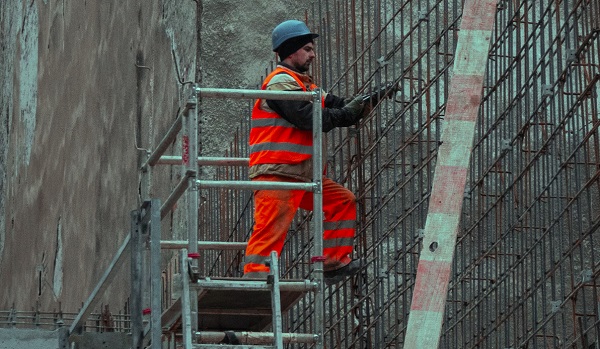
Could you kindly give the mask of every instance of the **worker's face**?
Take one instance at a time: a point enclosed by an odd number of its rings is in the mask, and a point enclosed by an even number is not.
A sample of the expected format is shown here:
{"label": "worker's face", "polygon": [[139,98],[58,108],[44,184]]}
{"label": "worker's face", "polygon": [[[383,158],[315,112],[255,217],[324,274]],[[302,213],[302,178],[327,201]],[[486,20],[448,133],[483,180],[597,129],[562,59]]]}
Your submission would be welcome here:
{"label": "worker's face", "polygon": [[314,43],[308,43],[288,57],[289,63],[299,71],[304,72],[308,71],[310,65],[315,58],[316,57],[314,49]]}

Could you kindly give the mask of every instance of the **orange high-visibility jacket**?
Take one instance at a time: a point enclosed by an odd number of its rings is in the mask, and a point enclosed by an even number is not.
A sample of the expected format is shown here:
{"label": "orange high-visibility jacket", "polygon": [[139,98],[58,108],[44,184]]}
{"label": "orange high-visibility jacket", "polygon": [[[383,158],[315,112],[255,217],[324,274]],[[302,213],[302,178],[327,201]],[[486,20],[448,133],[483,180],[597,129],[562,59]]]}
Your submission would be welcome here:
{"label": "orange high-visibility jacket", "polygon": [[[261,101],[259,98],[255,104],[252,112],[249,142],[250,148],[250,157],[249,166],[260,164],[297,164],[311,158],[313,142],[311,130],[302,130],[290,123],[274,112],[270,112],[260,109]],[[282,73],[286,73],[294,78],[303,91],[308,91],[298,74],[288,69],[278,67],[272,73],[267,76],[262,85],[262,89],[265,90],[270,80],[276,75]],[[310,90],[316,89],[317,85],[311,84]]]}

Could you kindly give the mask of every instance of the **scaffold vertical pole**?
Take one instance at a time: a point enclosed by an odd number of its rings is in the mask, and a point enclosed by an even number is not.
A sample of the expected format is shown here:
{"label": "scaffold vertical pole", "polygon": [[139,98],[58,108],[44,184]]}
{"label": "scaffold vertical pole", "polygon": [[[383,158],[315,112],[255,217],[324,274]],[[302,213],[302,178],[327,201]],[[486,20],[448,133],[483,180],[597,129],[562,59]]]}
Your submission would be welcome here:
{"label": "scaffold vertical pole", "polygon": [[161,298],[161,249],[160,245],[161,233],[161,221],[160,212],[161,204],[159,199],[152,199],[150,208],[151,212],[150,222],[151,254],[151,264],[150,268],[151,280],[151,340],[152,348],[162,348],[162,343],[161,312],[162,311]]}
{"label": "scaffold vertical pole", "polygon": [[142,242],[142,236],[140,224],[140,213],[138,209],[131,212],[131,243],[131,290],[130,303],[132,346],[135,349],[141,348],[143,337],[142,300],[143,267]]}
{"label": "scaffold vertical pole", "polygon": [[181,276],[181,306],[182,328],[183,340],[184,348],[188,349],[192,347],[192,342],[193,330],[192,332],[191,305],[190,294],[196,292],[190,292],[188,262],[189,258],[187,256],[189,252],[185,249],[180,250]]}
{"label": "scaffold vertical pole", "polygon": [[[313,193],[314,245],[313,257],[323,257],[323,223],[324,217],[322,195],[323,160],[322,155],[322,120],[321,97],[321,89],[316,89],[313,92],[313,167],[313,181],[316,187]],[[324,347],[324,333],[325,329],[324,322],[324,291],[323,268],[323,258],[314,258],[313,268],[314,276],[318,284],[318,288],[315,294],[315,332],[318,336],[316,348],[321,349]]]}
{"label": "scaffold vertical pole", "polygon": [[283,348],[282,321],[281,297],[280,294],[279,266],[278,255],[276,251],[272,251],[270,257],[270,272],[273,279],[268,282],[271,282],[271,302],[273,318],[272,322],[272,326],[274,338],[274,345],[276,349]]}
{"label": "scaffold vertical pole", "polygon": [[[196,272],[198,267],[198,219],[199,195],[197,181],[198,165],[197,161],[198,157],[198,123],[199,115],[197,89],[195,85],[188,100],[188,112],[185,116],[183,133],[182,138],[182,153],[184,173],[188,175],[187,206],[188,230],[188,254],[192,258],[191,263],[192,272]],[[196,333],[198,328],[198,317],[197,313],[198,305],[197,294],[193,291],[190,295],[191,319],[192,336]]]}

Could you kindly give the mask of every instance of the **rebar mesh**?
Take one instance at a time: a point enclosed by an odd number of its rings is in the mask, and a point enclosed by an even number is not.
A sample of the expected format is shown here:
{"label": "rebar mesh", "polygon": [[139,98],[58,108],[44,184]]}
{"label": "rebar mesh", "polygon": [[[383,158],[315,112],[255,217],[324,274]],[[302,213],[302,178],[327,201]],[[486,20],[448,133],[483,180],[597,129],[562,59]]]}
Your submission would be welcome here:
{"label": "rebar mesh", "polygon": [[[597,1],[501,0],[498,4],[469,175],[464,202],[446,308],[441,348],[595,348],[600,335],[599,290],[600,257],[597,248],[600,220],[600,97],[600,5]],[[326,348],[402,348],[406,329],[439,142],[463,3],[459,1],[410,0],[396,1],[317,1],[307,12],[310,26],[322,35],[317,41],[320,60],[313,72],[326,90],[342,96],[368,92],[387,82],[400,82],[402,89],[393,100],[384,100],[358,127],[332,130],[327,136],[327,174],[353,191],[359,204],[356,255],[366,258],[367,266],[359,276],[326,290]],[[244,191],[202,190],[200,240],[245,241],[252,231],[252,194]],[[310,274],[310,213],[299,212],[289,232],[280,263],[286,278],[304,278]],[[217,251],[204,253],[202,261],[205,275],[241,276],[242,252]],[[312,332],[310,296],[289,311],[285,325],[290,332]],[[226,155],[247,156],[249,110]],[[247,180],[246,168],[217,169],[216,179]]]}

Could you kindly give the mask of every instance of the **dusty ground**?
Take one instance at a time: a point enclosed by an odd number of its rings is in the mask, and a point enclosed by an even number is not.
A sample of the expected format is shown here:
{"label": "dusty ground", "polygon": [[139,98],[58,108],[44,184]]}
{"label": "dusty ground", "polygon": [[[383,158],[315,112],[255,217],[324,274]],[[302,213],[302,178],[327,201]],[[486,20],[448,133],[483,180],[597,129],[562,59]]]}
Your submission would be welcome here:
{"label": "dusty ground", "polygon": [[[152,2],[90,1],[69,2],[54,0],[7,0],[0,3],[0,281],[0,309],[30,310],[39,301],[43,310],[57,309],[60,301],[63,311],[76,311],[89,294],[127,233],[129,212],[139,204],[139,167],[145,152],[136,148],[152,148],[168,127],[187,95],[177,80],[171,50],[175,51],[183,80],[193,79],[195,67],[195,2],[157,1]],[[270,51],[270,30],[285,18],[302,18],[309,1],[276,4],[259,1],[209,1],[204,7],[202,41],[204,86],[242,88],[256,85],[273,55]],[[201,129],[205,155],[220,154],[225,144],[224,139],[237,124],[244,111],[208,101]],[[127,265],[105,299],[117,308],[124,304],[128,291]],[[164,195],[177,176],[177,170],[167,170],[155,175],[156,195]]]}

